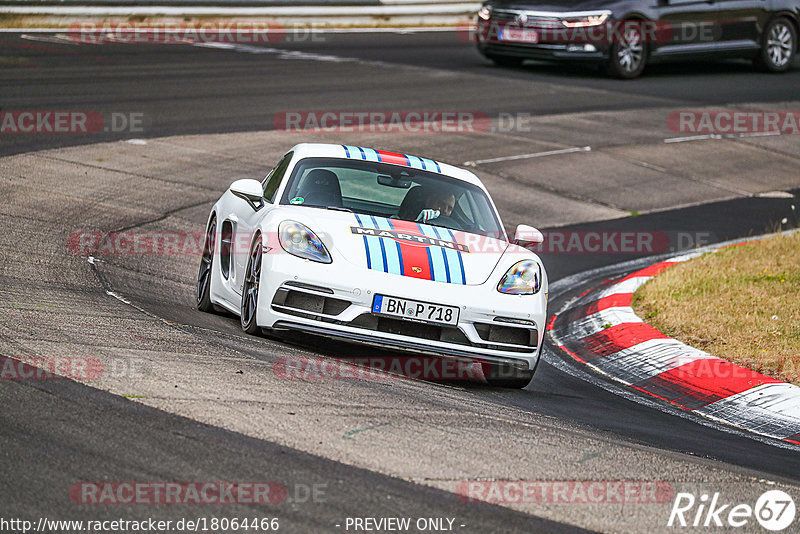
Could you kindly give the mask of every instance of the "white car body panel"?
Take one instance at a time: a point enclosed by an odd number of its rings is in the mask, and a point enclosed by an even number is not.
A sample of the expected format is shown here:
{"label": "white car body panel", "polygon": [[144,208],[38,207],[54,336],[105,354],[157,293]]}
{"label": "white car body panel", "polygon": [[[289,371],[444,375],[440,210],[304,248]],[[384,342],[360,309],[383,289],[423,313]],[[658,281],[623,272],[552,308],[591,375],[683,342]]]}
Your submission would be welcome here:
{"label": "white car body panel", "polygon": [[[250,248],[255,235],[262,235],[263,253],[256,320],[259,327],[296,329],[345,339],[443,355],[471,357],[492,362],[513,362],[533,370],[538,360],[545,328],[548,280],[542,265],[541,291],[532,295],[515,295],[498,292],[498,283],[512,266],[523,260],[541,261],[534,253],[509,243],[506,236],[496,239],[424,225],[416,225],[417,231],[408,230],[414,223],[357,214],[298,205],[278,205],[297,162],[308,157],[347,158],[343,145],[302,144],[292,148],[293,155],[276,195],[274,204],[267,203],[258,211],[228,189],[213,207],[209,219],[216,217],[217,248],[212,267],[210,291],[211,302],[236,314],[240,313],[242,286]],[[458,342],[419,338],[399,332],[378,330],[351,324],[355,319],[371,322],[373,298],[377,294],[459,307],[458,329],[465,338]],[[317,235],[330,253],[333,262],[325,264],[295,256],[284,251],[278,241],[278,225],[285,219],[302,223]],[[350,302],[349,307],[334,315],[293,310],[274,303],[280,289],[286,294],[287,282],[306,285],[290,287],[290,291]],[[535,331],[537,339],[528,347],[483,339],[474,323]],[[235,238],[228,277],[222,275],[221,235],[225,221],[233,223]],[[493,202],[479,179],[469,171],[430,160],[423,160],[435,164],[440,173],[480,187]],[[393,247],[418,254],[425,250],[431,260],[428,266],[397,256]],[[368,267],[371,250],[374,260],[378,244],[387,255],[381,266]],[[408,268],[429,270],[430,279],[415,278]],[[375,228],[377,235],[365,237],[358,228]],[[455,250],[433,244],[437,240],[454,243]],[[397,225],[392,234],[379,235],[388,225]],[[412,240],[430,236],[433,242],[420,244]],[[404,274],[396,272],[399,265]]]}

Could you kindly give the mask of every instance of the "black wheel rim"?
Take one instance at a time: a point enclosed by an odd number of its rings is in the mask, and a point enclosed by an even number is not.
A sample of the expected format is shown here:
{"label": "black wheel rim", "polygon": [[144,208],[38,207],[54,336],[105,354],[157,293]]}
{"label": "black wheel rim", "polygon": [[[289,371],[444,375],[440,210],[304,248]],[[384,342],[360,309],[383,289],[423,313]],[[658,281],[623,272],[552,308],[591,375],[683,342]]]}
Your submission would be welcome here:
{"label": "black wheel rim", "polygon": [[245,326],[250,326],[255,319],[259,287],[261,266],[261,242],[260,238],[255,244],[250,254],[243,290],[242,321]]}
{"label": "black wheel rim", "polygon": [[215,233],[216,225],[213,221],[205,237],[204,245],[198,277],[196,291],[197,302],[200,303],[208,293],[210,289],[210,284],[214,251],[215,247],[216,231]]}

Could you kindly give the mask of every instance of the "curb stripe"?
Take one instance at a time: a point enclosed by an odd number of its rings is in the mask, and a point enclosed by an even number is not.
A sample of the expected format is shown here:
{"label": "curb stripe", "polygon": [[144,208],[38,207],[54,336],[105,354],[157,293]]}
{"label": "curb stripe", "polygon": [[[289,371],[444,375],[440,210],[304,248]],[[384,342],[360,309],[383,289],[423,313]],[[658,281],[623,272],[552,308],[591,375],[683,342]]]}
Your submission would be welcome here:
{"label": "curb stripe", "polygon": [[687,411],[769,437],[800,445],[800,388],[716,357],[671,338],[641,320],[631,308],[632,294],[648,280],[675,264],[692,259],[706,253],[694,251],[649,266],[614,280],[608,280],[583,293],[548,321],[547,328],[556,344],[574,359],[608,375],[631,388]]}

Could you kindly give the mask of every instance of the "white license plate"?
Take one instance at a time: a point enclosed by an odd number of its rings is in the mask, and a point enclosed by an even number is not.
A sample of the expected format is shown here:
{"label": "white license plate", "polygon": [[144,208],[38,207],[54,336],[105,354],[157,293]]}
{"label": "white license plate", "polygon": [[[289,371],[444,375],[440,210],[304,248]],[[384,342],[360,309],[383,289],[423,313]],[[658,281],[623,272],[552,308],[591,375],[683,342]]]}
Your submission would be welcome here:
{"label": "white license plate", "polygon": [[534,30],[515,28],[506,28],[498,31],[498,40],[510,42],[514,42],[529,43],[533,44],[538,43],[538,32]]}
{"label": "white license plate", "polygon": [[375,295],[372,308],[372,312],[376,314],[386,315],[404,318],[410,320],[439,324],[458,325],[459,310],[458,307],[448,306],[380,295]]}

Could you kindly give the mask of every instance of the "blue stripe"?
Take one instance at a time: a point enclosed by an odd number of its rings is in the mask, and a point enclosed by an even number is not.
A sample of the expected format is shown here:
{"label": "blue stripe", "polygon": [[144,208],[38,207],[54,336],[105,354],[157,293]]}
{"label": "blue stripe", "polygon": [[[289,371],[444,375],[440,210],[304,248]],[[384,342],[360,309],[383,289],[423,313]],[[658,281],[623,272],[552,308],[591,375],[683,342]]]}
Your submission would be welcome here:
{"label": "blue stripe", "polygon": [[396,248],[398,256],[398,261],[400,270],[400,274],[404,276],[405,275],[404,270],[404,263],[403,261],[401,247],[399,242],[395,241]]}
{"label": "blue stripe", "polygon": [[[461,277],[461,283],[466,285],[466,281],[465,272],[462,253],[458,250],[450,250],[451,258],[456,257]],[[450,229],[445,229],[448,235],[451,242],[456,242],[455,236]]]}
{"label": "blue stripe", "polygon": [[[404,264],[402,256],[402,251],[401,246],[399,242],[395,241],[396,248],[397,254],[397,259],[399,267],[400,273],[398,274],[405,276],[404,269]],[[394,230],[395,228],[391,220],[386,218],[385,220],[391,230]]]}
{"label": "blue stripe", "polygon": [[[404,272],[402,265],[402,261],[399,252],[399,244],[393,240],[390,241],[396,246],[387,246],[389,242],[388,238],[380,238],[385,256],[387,272],[400,275]],[[371,216],[376,228],[389,231],[393,229],[393,226],[387,218]]]}
{"label": "blue stripe", "polygon": [[[443,248],[445,260],[448,265],[450,276],[454,283],[465,284],[465,280],[463,276],[463,260],[459,250],[447,248]],[[439,232],[443,240],[451,242],[455,242],[455,238],[453,234],[449,229],[441,228],[437,228],[437,232]]]}
{"label": "blue stripe", "polygon": [[[445,267],[446,277],[447,283],[451,283],[452,278],[451,273],[451,268],[448,259],[449,250],[445,248],[442,248],[443,256]],[[444,239],[439,228],[433,227],[434,231],[440,239]]]}
{"label": "blue stripe", "polygon": [[[449,282],[449,274],[445,262],[443,250],[437,246],[428,246],[428,253],[430,259],[431,259],[433,268],[432,271],[434,281]],[[423,235],[436,239],[440,239],[432,226],[418,224],[418,226],[422,231]]]}
{"label": "blue stripe", "polygon": [[[466,285],[466,281],[464,265],[463,258],[461,251],[456,250],[455,252],[457,256],[462,282],[462,284]],[[450,237],[451,241],[455,242],[456,240],[454,234],[448,229],[447,231]]]}
{"label": "blue stripe", "polygon": [[364,159],[371,161],[378,162],[380,161],[380,157],[376,150],[369,148],[360,148],[365,155]]}
{"label": "blue stripe", "polygon": [[[367,257],[367,265],[369,269],[379,270],[386,272],[386,262],[385,255],[383,251],[383,244],[381,239],[375,236],[369,236],[363,235],[364,239]],[[362,219],[358,214],[356,217],[362,227],[370,228],[368,227],[376,228],[376,226],[367,218]]]}
{"label": "blue stripe", "polygon": [[420,159],[421,158],[415,157],[417,156],[406,155],[407,160],[409,161],[409,165],[413,168],[420,169],[424,169],[424,167]]}
{"label": "blue stripe", "polygon": [[384,239],[378,237],[378,241],[380,246],[382,259],[384,268],[384,272],[389,272],[387,261],[386,252],[384,244]]}
{"label": "blue stripe", "polygon": [[431,279],[435,281],[435,278],[433,266],[433,262],[431,256],[430,248],[426,248],[426,250],[429,262],[429,271],[431,274]]}
{"label": "blue stripe", "polygon": [[360,151],[359,147],[354,146],[350,145],[342,145],[345,149],[348,158],[354,159],[358,159]]}
{"label": "blue stripe", "polygon": [[346,157],[351,158],[350,153],[347,145],[343,145],[341,146],[345,149]]}
{"label": "blue stripe", "polygon": [[361,147],[356,147],[359,151],[361,153],[362,159],[366,160],[367,159],[364,151]]}
{"label": "blue stripe", "polygon": [[370,257],[369,246],[369,245],[366,234],[365,236],[364,234],[363,239],[365,248],[367,264],[368,269],[372,269]]}

